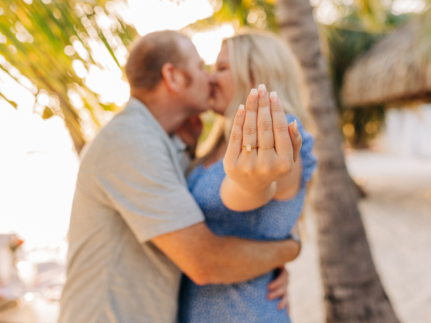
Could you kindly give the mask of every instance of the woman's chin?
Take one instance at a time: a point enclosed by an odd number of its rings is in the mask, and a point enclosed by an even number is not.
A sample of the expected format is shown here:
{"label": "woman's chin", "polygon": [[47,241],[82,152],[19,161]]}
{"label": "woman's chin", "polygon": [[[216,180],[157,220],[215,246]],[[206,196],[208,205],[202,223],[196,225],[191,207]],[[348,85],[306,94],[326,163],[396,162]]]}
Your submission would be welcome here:
{"label": "woman's chin", "polygon": [[224,115],[225,112],[227,107],[225,105],[219,104],[221,103],[216,101],[218,100],[212,100],[212,102],[210,102],[210,107],[212,111],[218,114],[223,115]]}
{"label": "woman's chin", "polygon": [[219,109],[219,107],[211,107],[211,110],[215,113],[220,115],[224,115],[224,113],[226,109]]}

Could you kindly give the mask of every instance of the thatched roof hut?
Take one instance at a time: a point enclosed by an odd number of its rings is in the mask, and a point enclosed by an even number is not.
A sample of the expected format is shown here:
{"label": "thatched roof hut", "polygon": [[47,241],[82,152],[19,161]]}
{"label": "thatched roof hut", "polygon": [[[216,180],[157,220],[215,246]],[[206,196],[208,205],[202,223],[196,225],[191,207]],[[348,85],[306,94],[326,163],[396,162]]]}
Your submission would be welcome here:
{"label": "thatched roof hut", "polygon": [[376,44],[364,55],[357,60],[348,70],[345,75],[342,91],[343,103],[349,107],[361,107],[385,104],[395,104],[414,101],[431,101],[431,53],[429,45],[431,38],[426,39],[426,35],[430,36],[431,26],[424,16],[409,23],[385,37]]}

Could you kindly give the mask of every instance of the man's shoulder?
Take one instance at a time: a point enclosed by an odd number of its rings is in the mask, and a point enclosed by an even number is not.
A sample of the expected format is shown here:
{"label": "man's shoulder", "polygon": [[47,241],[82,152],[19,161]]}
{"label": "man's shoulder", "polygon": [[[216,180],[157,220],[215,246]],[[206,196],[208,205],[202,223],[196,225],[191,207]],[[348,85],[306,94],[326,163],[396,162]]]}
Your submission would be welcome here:
{"label": "man's shoulder", "polygon": [[144,135],[151,135],[155,133],[154,128],[151,124],[151,120],[150,120],[142,113],[137,109],[131,109],[126,107],[111,120],[99,133],[100,136],[112,136],[112,134],[121,138],[130,136],[134,133],[138,133]]}
{"label": "man's shoulder", "polygon": [[157,151],[163,151],[167,150],[166,144],[161,136],[150,123],[151,121],[144,117],[143,115],[132,109],[125,109],[114,117],[107,125],[103,127],[85,149],[85,153],[81,157],[83,163],[102,163],[111,159],[114,161],[119,162],[125,158],[130,158],[139,151],[147,151],[153,153]]}
{"label": "man's shoulder", "polygon": [[114,117],[106,126],[101,129],[92,142],[102,145],[109,145],[110,147],[123,146],[133,144],[145,145],[146,144],[162,144],[163,140],[151,124],[151,121],[146,118],[133,109],[125,109]]}

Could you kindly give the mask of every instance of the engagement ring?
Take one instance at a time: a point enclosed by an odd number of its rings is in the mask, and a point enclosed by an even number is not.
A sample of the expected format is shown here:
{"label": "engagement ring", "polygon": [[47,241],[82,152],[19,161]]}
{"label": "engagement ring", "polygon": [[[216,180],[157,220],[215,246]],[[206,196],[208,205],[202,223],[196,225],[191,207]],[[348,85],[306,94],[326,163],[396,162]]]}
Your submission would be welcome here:
{"label": "engagement ring", "polygon": [[246,151],[250,152],[252,149],[256,149],[259,147],[255,146],[254,147],[250,145],[243,145],[242,147],[246,149]]}

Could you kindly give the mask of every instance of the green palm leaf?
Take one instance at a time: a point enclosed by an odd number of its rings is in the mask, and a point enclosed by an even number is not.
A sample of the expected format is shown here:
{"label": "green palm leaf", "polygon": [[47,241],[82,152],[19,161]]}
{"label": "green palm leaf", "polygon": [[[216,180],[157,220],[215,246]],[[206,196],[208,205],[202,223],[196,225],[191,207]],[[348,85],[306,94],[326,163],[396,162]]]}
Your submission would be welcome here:
{"label": "green palm leaf", "polygon": [[[28,1],[16,0],[3,0],[1,4],[0,27],[0,53],[7,61],[1,69],[6,70],[15,68],[35,85],[38,92],[45,91],[51,98],[50,102],[43,110],[42,116],[46,118],[56,114],[63,117],[73,140],[76,149],[79,153],[89,136],[85,134],[85,129],[93,129],[93,132],[103,124],[103,111],[116,111],[119,107],[112,103],[98,103],[98,94],[93,92],[76,73],[72,64],[74,60],[80,60],[87,69],[93,64],[104,70],[103,66],[89,44],[92,41],[104,46],[117,66],[122,68],[115,53],[119,46],[128,46],[137,34],[133,26],[127,25],[115,11],[110,12],[104,8],[106,4],[114,7],[112,2],[102,1],[87,3],[82,1],[40,0]],[[81,97],[84,105],[81,110],[73,105],[68,95],[73,88],[80,88],[77,92]],[[97,22],[97,18],[104,14],[112,22],[108,29],[101,28]],[[82,57],[72,48],[78,45],[88,53],[87,57]],[[84,120],[81,115],[91,116]],[[6,99],[4,94],[0,92],[1,96]],[[19,76],[14,79],[19,82]],[[107,37],[115,38],[115,41]]]}

